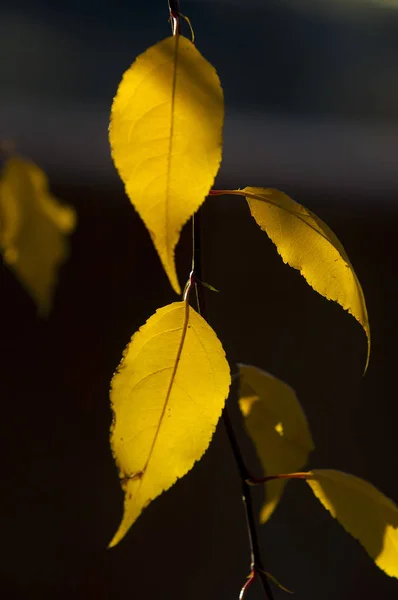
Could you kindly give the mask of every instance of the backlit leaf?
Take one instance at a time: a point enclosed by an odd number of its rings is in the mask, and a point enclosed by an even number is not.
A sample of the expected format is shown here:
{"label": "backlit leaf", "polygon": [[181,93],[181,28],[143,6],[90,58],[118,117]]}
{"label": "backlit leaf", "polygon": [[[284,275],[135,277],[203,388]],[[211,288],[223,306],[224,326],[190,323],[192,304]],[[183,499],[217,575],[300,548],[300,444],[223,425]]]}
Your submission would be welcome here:
{"label": "backlit leaf", "polygon": [[353,268],[343,247],[335,235],[326,224],[313,213],[280,191],[273,189],[248,187],[231,191],[223,190],[215,193],[245,195],[252,215],[262,230],[266,232],[275,245],[284,262],[299,271],[313,289],[328,299],[337,302],[352,315],[362,326],[368,339],[368,350],[365,371],[369,362],[370,346],[370,330],[364,294]]}
{"label": "backlit leaf", "polygon": [[368,363],[370,347],[370,331],[366,305],[362,289],[344,248],[330,228],[313,213],[282,192],[272,189],[254,188],[246,187],[243,191],[247,199],[252,216],[275,244],[279,253],[284,261],[299,271],[313,289],[328,299],[335,301],[354,316],[364,329],[368,339]]}
{"label": "backlit leaf", "polygon": [[[294,392],[287,384],[267,373],[255,367],[247,365],[239,365],[240,379],[239,405],[245,420],[245,426],[256,447],[257,452],[267,476],[293,472],[299,470],[306,464],[309,453],[315,448],[313,443],[306,418]],[[260,514],[260,520],[263,524],[268,520],[278,503],[287,480],[280,479],[270,481],[265,484],[265,501]]]}
{"label": "backlit leaf", "polygon": [[0,180],[0,248],[6,262],[35,301],[41,316],[46,316],[50,309],[57,279],[57,273],[60,266],[66,259],[68,254],[68,241],[66,236],[72,232],[75,226],[76,217],[73,208],[60,203],[49,191],[47,178],[44,172],[33,163],[18,157],[13,157],[6,162]]}
{"label": "backlit leaf", "polygon": [[180,292],[175,266],[174,254],[182,226],[202,204],[212,185],[221,161],[222,128],[224,113],[222,89],[216,72],[188,39],[182,36],[172,36],[147,49],[124,74],[112,106],[110,128],[110,141],[114,163],[125,185],[126,192],[148,229],[166,272],[175,291]]}
{"label": "backlit leaf", "polygon": [[306,480],[315,495],[332,516],[337,519],[344,529],[359,541],[381,570],[391,576],[398,577],[398,509],[396,505],[369,483],[352,475],[334,470],[314,470],[309,473],[310,477]]}
{"label": "backlit leaf", "polygon": [[124,353],[123,359],[112,381],[111,390],[111,399],[114,417],[111,439],[112,448],[119,470],[125,495],[123,519],[110,545],[114,546],[121,540],[146,506],[188,472],[202,456],[209,445],[229,391],[230,373],[223,349],[216,335],[203,318],[186,302],[178,302],[159,309],[132,338]]}

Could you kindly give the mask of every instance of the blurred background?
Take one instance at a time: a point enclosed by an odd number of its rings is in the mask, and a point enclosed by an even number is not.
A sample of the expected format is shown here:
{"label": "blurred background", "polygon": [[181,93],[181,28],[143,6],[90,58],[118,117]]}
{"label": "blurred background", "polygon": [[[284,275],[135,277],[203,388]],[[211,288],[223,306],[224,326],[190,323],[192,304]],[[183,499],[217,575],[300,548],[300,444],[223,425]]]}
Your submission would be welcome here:
{"label": "blurred background", "polygon": [[[14,141],[19,152],[37,162],[49,175],[53,193],[76,208],[79,217],[69,260],[62,268],[53,310],[47,321],[37,319],[34,305],[5,265],[1,269],[1,333],[2,463],[0,588],[4,598],[149,599],[236,599],[249,571],[249,555],[237,472],[221,424],[208,452],[188,476],[146,509],[120,547],[105,550],[122,514],[122,494],[109,448],[109,380],[131,335],[159,307],[176,300],[143,225],[127,199],[110,158],[107,133],[110,106],[122,74],[138,54],[170,33],[166,0],[97,0],[96,4],[74,0],[3,0],[0,11],[0,138]],[[398,503],[396,424],[398,416],[395,393],[398,287],[396,278],[398,209],[398,33],[398,1],[383,0],[181,0],[181,10],[192,20],[198,48],[217,69],[225,91],[224,159],[216,187],[275,186],[287,192],[325,220],[344,244],[367,298],[373,341],[369,371],[362,377],[367,343],[359,325],[336,305],[315,294],[297,272],[284,265],[264,233],[257,228],[241,198],[210,197],[203,209],[203,253],[205,279],[221,293],[207,293],[208,318],[224,345],[234,373],[236,361],[258,365],[292,385],[306,412],[316,446],[308,467],[341,469],[365,478]],[[260,533],[266,569],[295,593],[296,600],[396,599],[398,582],[381,573],[358,544],[325,512],[302,482],[291,482],[276,513]],[[239,437],[253,471],[261,472],[257,457],[242,429],[234,397],[229,399]],[[188,276],[190,260],[190,227],[186,227],[177,251],[181,282]],[[262,505],[262,490],[253,492],[257,509]],[[251,588],[249,598],[262,598],[261,591]],[[276,588],[276,600],[287,595]]]}

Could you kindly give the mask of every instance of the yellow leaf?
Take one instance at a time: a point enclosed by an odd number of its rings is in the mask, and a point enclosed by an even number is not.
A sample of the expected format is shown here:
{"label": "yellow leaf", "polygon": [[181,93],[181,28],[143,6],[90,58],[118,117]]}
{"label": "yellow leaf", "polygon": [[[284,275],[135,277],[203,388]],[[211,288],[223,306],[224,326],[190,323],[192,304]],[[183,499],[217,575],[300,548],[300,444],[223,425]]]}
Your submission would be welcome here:
{"label": "yellow leaf", "polygon": [[49,192],[47,178],[43,171],[33,163],[18,157],[13,157],[6,162],[0,180],[0,248],[6,262],[35,301],[41,316],[46,316],[50,309],[56,283],[58,267],[66,260],[68,253],[68,243],[65,236],[74,230],[76,217],[74,210],[70,207],[62,204]]}
{"label": "yellow leaf", "polygon": [[182,36],[172,36],[147,49],[124,74],[112,106],[110,126],[110,141],[114,163],[125,185],[127,194],[148,229],[166,272],[175,291],[180,294],[180,286],[176,274],[174,254],[182,226],[197,210],[205,199],[212,185],[221,161],[222,128],[224,112],[222,91],[217,73],[188,39]]}
{"label": "yellow leaf", "polygon": [[111,399],[114,416],[114,422],[111,435],[111,445],[119,470],[125,495],[123,520],[109,546],[114,546],[121,540],[146,506],[188,472],[202,456],[209,445],[229,391],[230,373],[223,349],[215,333],[200,315],[185,301],[171,304],[158,310],[132,338],[111,384]]}
{"label": "yellow leaf", "polygon": [[306,481],[315,495],[332,516],[337,519],[344,529],[359,541],[378,566],[382,570],[390,576],[398,577],[398,509],[396,505],[369,483],[352,475],[334,470],[313,470]]}
{"label": "yellow leaf", "polygon": [[[306,418],[294,392],[287,384],[267,373],[255,367],[247,365],[239,365],[240,373],[240,392],[239,405],[245,420],[245,426],[255,445],[266,475],[276,475],[297,471],[305,465],[309,454],[314,448],[313,443]],[[260,514],[260,520],[263,524],[268,520],[278,503],[286,483],[282,478],[265,482],[265,501]]]}
{"label": "yellow leaf", "polygon": [[343,247],[335,235],[326,224],[313,213],[280,191],[273,189],[248,187],[231,191],[224,190],[213,193],[242,195],[246,197],[252,215],[260,227],[274,243],[284,262],[299,271],[313,289],[328,299],[337,302],[353,316],[362,326],[368,339],[368,348],[365,372],[368,366],[370,351],[370,330],[364,294],[353,268]]}

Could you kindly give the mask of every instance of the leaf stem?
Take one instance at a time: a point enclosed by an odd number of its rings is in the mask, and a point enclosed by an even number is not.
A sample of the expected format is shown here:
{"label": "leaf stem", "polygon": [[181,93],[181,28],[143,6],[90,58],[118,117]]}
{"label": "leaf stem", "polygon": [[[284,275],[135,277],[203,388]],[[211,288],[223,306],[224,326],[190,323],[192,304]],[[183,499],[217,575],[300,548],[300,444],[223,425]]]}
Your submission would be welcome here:
{"label": "leaf stem", "polygon": [[311,472],[298,472],[296,473],[284,474],[280,474],[262,477],[262,478],[253,477],[252,475],[249,475],[246,480],[248,485],[255,486],[265,483],[272,480],[281,479],[311,479],[312,477]]}
{"label": "leaf stem", "polygon": [[180,13],[179,0],[168,0],[168,4],[170,16],[172,31],[173,36],[181,34],[181,28]]}
{"label": "leaf stem", "polygon": [[[227,407],[225,406],[222,414],[222,418],[231,448],[239,473],[241,481],[242,498],[245,511],[247,528],[251,557],[251,578],[242,589],[240,598],[243,598],[244,593],[256,576],[259,579],[267,599],[274,600],[273,596],[263,565],[258,541],[257,530],[252,503],[250,486],[249,482],[254,482],[256,478],[252,478],[247,468],[238,442],[234,431]],[[193,248],[192,269],[190,280],[194,282],[198,300],[198,312],[206,319],[206,312],[203,294],[203,286],[198,285],[198,280],[203,281],[201,249],[201,209],[192,217],[192,232]]]}
{"label": "leaf stem", "polygon": [[256,571],[252,571],[248,579],[242,588],[239,596],[239,600],[244,600],[244,598],[248,589],[255,580],[257,575]]}

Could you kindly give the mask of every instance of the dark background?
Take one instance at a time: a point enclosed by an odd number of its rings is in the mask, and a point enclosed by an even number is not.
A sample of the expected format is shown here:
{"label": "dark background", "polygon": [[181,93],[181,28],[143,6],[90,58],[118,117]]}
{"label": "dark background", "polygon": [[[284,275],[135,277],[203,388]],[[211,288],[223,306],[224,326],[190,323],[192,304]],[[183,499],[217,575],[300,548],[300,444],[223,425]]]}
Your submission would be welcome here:
{"label": "dark background", "polygon": [[[250,567],[238,476],[221,424],[203,460],[182,480],[145,510],[124,541],[113,550],[105,550],[122,516],[122,494],[109,448],[109,380],[131,335],[159,307],[176,300],[144,227],[129,203],[109,157],[107,130],[110,104],[123,71],[144,48],[169,35],[167,0],[80,2],[3,1],[0,16],[0,138],[14,140],[19,151],[37,162],[49,173],[55,195],[76,207],[79,222],[72,239],[71,257],[62,269],[53,310],[48,321],[38,321],[34,305],[5,266],[1,270],[1,333],[2,463],[0,588],[4,598],[161,599],[236,599]],[[275,185],[323,217],[342,241],[361,281],[367,301],[373,339],[369,371],[362,379],[366,350],[365,334],[351,316],[313,292],[297,272],[284,265],[272,245],[251,218],[242,198],[209,198],[203,209],[203,257],[206,280],[221,291],[207,294],[208,319],[223,343],[234,372],[236,361],[255,364],[288,382],[296,391],[308,417],[316,447],[308,467],[341,469],[365,478],[398,502],[397,453],[396,356],[398,287],[396,277],[398,106],[398,13],[391,4],[354,1],[184,1],[180,9],[192,19],[198,48],[217,68],[225,91],[226,109],[224,162],[216,186]],[[266,569],[294,591],[298,600],[398,598],[398,582],[384,575],[318,503],[303,482],[291,482],[273,518],[260,532]],[[254,451],[243,432],[233,397],[230,402],[239,436],[253,471],[261,472]],[[177,249],[181,282],[189,272],[190,243],[188,226]],[[262,504],[262,490],[254,491],[256,508]],[[248,598],[262,598],[260,591],[252,589]],[[277,600],[286,594],[275,589]]]}

